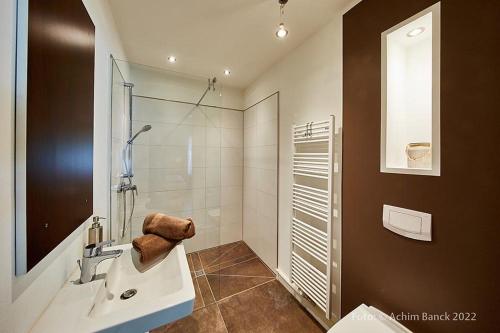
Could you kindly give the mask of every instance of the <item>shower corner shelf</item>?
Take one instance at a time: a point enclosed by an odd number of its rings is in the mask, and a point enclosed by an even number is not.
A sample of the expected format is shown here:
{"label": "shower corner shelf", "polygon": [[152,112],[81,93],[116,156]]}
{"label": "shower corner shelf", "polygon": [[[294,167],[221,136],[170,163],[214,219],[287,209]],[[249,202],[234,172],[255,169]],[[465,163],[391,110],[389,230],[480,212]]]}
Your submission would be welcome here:
{"label": "shower corner shelf", "polygon": [[305,295],[319,308],[324,312],[327,319],[331,319],[332,269],[332,231],[333,211],[332,207],[334,162],[333,158],[334,152],[335,117],[330,115],[330,119],[293,126],[293,141],[294,145],[293,164],[292,214],[291,229],[291,281],[293,286]]}

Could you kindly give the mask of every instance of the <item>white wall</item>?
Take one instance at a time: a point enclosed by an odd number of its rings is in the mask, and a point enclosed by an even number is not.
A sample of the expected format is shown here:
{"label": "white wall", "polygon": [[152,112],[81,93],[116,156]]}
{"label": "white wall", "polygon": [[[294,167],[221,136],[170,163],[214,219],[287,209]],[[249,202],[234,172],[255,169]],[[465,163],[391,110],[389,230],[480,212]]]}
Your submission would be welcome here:
{"label": "white wall", "polygon": [[[399,34],[395,36],[389,35],[387,41],[387,97],[386,166],[392,168],[408,168],[407,157],[405,151],[406,146],[410,143],[427,142],[431,143],[432,137],[432,41],[430,28],[421,35],[411,39],[404,34]],[[409,27],[405,26],[399,29],[407,32]]]}
{"label": "white wall", "polygon": [[[293,152],[292,137],[292,125],[311,121],[326,120],[331,114],[335,115],[336,121],[336,147],[335,162],[341,163],[342,91],[342,14],[346,9],[340,9],[328,24],[312,36],[304,43],[272,67],[245,91],[245,105],[251,105],[260,99],[277,91],[280,91],[279,137],[278,230],[279,234],[278,245],[278,271],[285,279],[289,279],[291,266],[290,247],[290,241],[292,186],[293,181],[292,172],[292,156]],[[340,249],[341,231],[340,218],[334,218],[333,232],[334,236],[334,242],[333,261],[340,263]],[[338,172],[334,177],[334,208],[340,213],[340,185],[341,177]],[[339,291],[340,281],[340,270],[332,270],[333,283]],[[340,313],[340,297],[336,297],[333,306],[334,313]],[[358,2],[354,1],[352,5]]]}
{"label": "white wall", "polygon": [[275,269],[277,265],[277,241],[278,231],[277,224],[278,160],[278,94],[276,94],[253,106],[244,112],[244,178],[243,223],[243,239],[270,268]]}
{"label": "white wall", "polygon": [[[86,237],[86,230],[83,225],[57,247],[29,273],[21,277],[14,277],[14,129],[14,115],[15,27],[15,0],[5,0],[0,3],[0,71],[2,75],[0,82],[0,156],[0,243],[2,259],[0,265],[0,332],[27,332],[49,303],[72,271],[77,268],[76,259],[81,255],[82,247]],[[94,109],[94,140],[95,144],[94,157],[94,213],[108,216],[109,152],[109,125],[110,67],[109,53],[125,57],[120,41],[114,27],[114,20],[105,2],[98,0],[85,0],[84,3],[96,27],[96,41]]]}

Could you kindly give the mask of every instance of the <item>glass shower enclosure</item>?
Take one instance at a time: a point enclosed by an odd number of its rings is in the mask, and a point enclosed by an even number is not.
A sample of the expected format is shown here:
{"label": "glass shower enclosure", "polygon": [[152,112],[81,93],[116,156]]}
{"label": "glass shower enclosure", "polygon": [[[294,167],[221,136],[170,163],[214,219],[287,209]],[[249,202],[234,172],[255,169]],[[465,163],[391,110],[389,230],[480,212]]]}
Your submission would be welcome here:
{"label": "glass shower enclosure", "polygon": [[196,236],[183,242],[188,253],[214,247],[220,245],[221,200],[221,132],[220,121],[221,89],[211,79],[194,77],[150,67],[112,59],[113,77],[111,126],[112,130],[110,198],[111,214],[109,234],[119,244],[130,243],[133,238],[142,235],[142,224],[145,216],[154,211],[180,217],[190,217],[195,221]]}

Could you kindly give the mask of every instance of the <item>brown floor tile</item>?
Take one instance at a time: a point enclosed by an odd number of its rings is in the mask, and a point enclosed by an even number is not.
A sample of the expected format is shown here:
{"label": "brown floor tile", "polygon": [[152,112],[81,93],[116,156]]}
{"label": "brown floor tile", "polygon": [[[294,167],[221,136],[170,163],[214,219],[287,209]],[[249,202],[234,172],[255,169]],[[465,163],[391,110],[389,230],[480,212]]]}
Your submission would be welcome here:
{"label": "brown floor tile", "polygon": [[208,282],[206,276],[201,276],[197,278],[197,280],[200,290],[205,306],[215,303],[215,300],[211,290]]}
{"label": "brown floor tile", "polygon": [[214,296],[217,301],[230,296],[249,289],[263,283],[273,280],[275,278],[263,277],[255,277],[235,276],[213,275],[207,275],[207,278]]}
{"label": "brown floor tile", "polygon": [[214,304],[193,312],[192,315],[152,331],[152,333],[203,333],[227,333],[223,319],[216,304]]}
{"label": "brown floor tile", "polygon": [[194,271],[198,271],[203,269],[202,265],[199,258],[198,253],[191,253],[192,264],[193,266]]}
{"label": "brown floor tile", "polygon": [[209,269],[214,266],[219,266],[218,270],[219,269],[229,265],[243,261],[256,256],[255,254],[244,242],[240,241],[240,242],[233,243],[226,246],[222,246],[214,250],[206,252],[199,252],[200,259],[204,268],[205,269]]}
{"label": "brown floor tile", "polygon": [[187,259],[190,272],[193,272],[193,265],[192,261],[191,254],[186,254],[186,257]]}
{"label": "brown floor tile", "polygon": [[213,273],[227,267],[250,260],[250,259],[257,258],[255,254],[250,254],[245,256],[234,258],[232,258],[227,261],[209,266],[204,268],[204,269],[207,274],[212,273]]}
{"label": "brown floor tile", "polygon": [[274,274],[257,258],[254,258],[219,270],[215,269],[212,270],[208,269],[206,270],[212,273],[206,275],[214,296],[217,301],[256,286],[265,282],[267,282],[275,278]]}
{"label": "brown floor tile", "polygon": [[196,310],[205,306],[204,305],[203,297],[196,279],[193,273],[191,273],[191,275],[195,291],[195,299],[194,303],[193,310]]}
{"label": "brown floor tile", "polygon": [[254,252],[250,249],[247,244],[241,241],[242,242],[238,242],[235,247],[226,252],[215,262],[212,264],[218,264],[234,260],[242,257],[255,256],[256,256]]}
{"label": "brown floor tile", "polygon": [[[274,274],[255,254],[243,241],[216,247],[187,255],[195,290],[195,301],[193,313],[187,317],[152,331],[156,333],[217,333],[222,332],[241,333],[286,333],[319,333],[325,331],[300,305],[276,279]],[[196,277],[193,272],[203,270],[208,274]]]}
{"label": "brown floor tile", "polygon": [[293,297],[293,296],[276,280],[231,297],[224,300],[219,303],[220,310],[226,325],[229,332],[234,333],[242,332],[249,333],[253,332],[288,333],[314,333],[326,332],[314,319],[312,319]]}
{"label": "brown floor tile", "polygon": [[236,243],[232,243],[223,245],[208,249],[197,252],[201,261],[202,265],[205,267],[215,263],[221,256],[231,250],[243,242],[234,242]]}
{"label": "brown floor tile", "polygon": [[274,278],[275,276],[273,272],[258,258],[253,258],[241,263],[240,263],[215,271],[209,274],[232,275],[244,276],[255,277],[267,277]]}

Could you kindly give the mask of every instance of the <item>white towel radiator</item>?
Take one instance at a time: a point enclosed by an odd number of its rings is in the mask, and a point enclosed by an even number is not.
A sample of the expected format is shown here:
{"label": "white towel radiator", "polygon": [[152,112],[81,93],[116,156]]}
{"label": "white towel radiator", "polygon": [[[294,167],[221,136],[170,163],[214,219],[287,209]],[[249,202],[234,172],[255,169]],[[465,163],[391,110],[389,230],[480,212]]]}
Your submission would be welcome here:
{"label": "white towel radiator", "polygon": [[325,313],[326,318],[331,319],[332,271],[332,223],[334,211],[332,207],[334,160],[334,146],[335,124],[334,115],[328,120],[293,126],[294,153],[293,158],[293,182],[291,246],[291,282],[293,287],[303,294]]}

